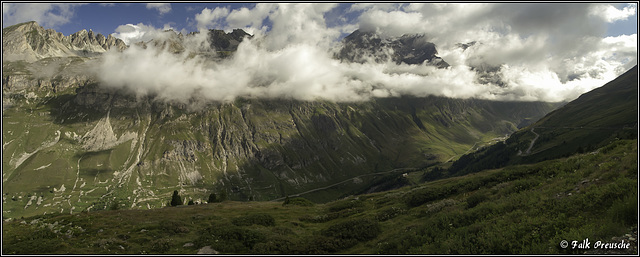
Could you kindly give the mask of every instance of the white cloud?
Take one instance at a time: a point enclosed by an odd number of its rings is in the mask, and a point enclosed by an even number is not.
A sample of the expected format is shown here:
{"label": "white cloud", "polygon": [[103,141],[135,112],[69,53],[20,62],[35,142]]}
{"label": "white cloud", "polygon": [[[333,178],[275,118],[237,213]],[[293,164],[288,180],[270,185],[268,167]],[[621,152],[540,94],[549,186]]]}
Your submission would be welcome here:
{"label": "white cloud", "polygon": [[[226,8],[205,9],[195,17],[200,29],[215,26],[226,29],[240,27],[256,35],[253,39],[244,41],[232,57],[216,63],[201,57],[190,58],[187,53],[205,51],[205,32],[186,39],[187,51],[180,56],[151,49],[145,50],[133,47],[121,53],[108,53],[97,73],[104,85],[129,89],[142,95],[150,94],[165,100],[186,102],[190,97],[221,101],[230,101],[237,97],[286,98],[305,100],[326,99],[336,101],[360,101],[378,97],[390,97],[408,94],[418,96],[436,95],[448,97],[527,101],[555,101],[572,100],[587,91],[602,85],[637,64],[637,34],[603,38],[606,19],[588,13],[598,5],[574,4],[465,4],[355,5],[347,12],[360,13],[359,24],[349,24],[327,27],[326,14],[335,8],[336,4],[256,4],[255,8],[242,8],[230,11]],[[425,33],[428,40],[436,44],[440,56],[453,66],[446,69],[437,69],[430,66],[387,63],[348,63],[335,60],[332,56],[336,40],[342,32],[358,29],[375,30],[386,36],[398,36],[405,34]],[[150,26],[129,24],[119,27],[118,35],[130,41],[161,35],[158,30]],[[498,67],[494,74],[501,78],[504,85],[478,83],[479,74],[472,67]],[[478,41],[465,50],[455,44]]]}
{"label": "white cloud", "polygon": [[607,4],[608,5],[594,5],[591,10],[591,14],[600,17],[607,22],[610,23],[620,20],[625,20],[637,13],[636,12],[636,4],[629,4],[621,10],[611,5]]}
{"label": "white cloud", "polygon": [[373,10],[363,14],[360,18],[360,28],[364,31],[375,31],[379,33],[384,37],[387,36],[396,37],[401,36],[404,34],[412,34],[416,32],[416,28],[423,28],[426,24],[423,20],[422,14],[417,12],[409,12],[395,11],[387,12],[380,10]]}
{"label": "white cloud", "polygon": [[42,26],[48,28],[55,28],[70,22],[70,20],[75,14],[75,8],[84,4],[67,3],[63,4],[41,3],[3,3],[3,27],[29,21],[36,21]]}
{"label": "white cloud", "polygon": [[111,34],[111,35],[124,41],[128,45],[142,41],[146,42],[155,38],[161,39],[167,36],[163,31],[170,29],[175,30],[169,24],[165,24],[163,29],[159,29],[152,26],[141,23],[135,25],[131,24],[121,25],[116,28],[116,32]]}
{"label": "white cloud", "polygon": [[147,9],[155,9],[160,13],[158,14],[163,15],[171,11],[172,10],[171,5],[170,3],[147,3],[146,6]]}
{"label": "white cloud", "polygon": [[200,14],[196,14],[195,18],[197,22],[197,26],[199,30],[206,29],[219,29],[221,25],[219,21],[226,17],[229,13],[228,8],[224,7],[223,8],[217,7],[212,10],[207,8],[203,9]]}
{"label": "white cloud", "polygon": [[[524,100],[538,99],[543,100],[571,100],[587,90],[601,85],[637,64],[637,50],[635,35],[631,38],[617,39],[616,44],[612,43],[613,39],[603,39],[607,22],[628,18],[635,13],[635,5],[629,5],[621,10],[609,5],[575,4],[429,4],[417,3],[394,8],[378,8],[369,6],[355,8],[363,11],[360,17],[360,28],[366,30],[378,30],[382,35],[397,36],[404,34],[425,33],[429,41],[435,43],[441,57],[452,65],[475,66],[488,65],[496,67],[503,66],[501,74],[506,83],[506,87],[497,91],[503,97]],[[472,41],[479,42],[465,51],[456,46],[460,43],[467,43]]]}
{"label": "white cloud", "polygon": [[255,29],[258,28],[258,29],[262,27],[263,20],[267,18],[277,7],[277,4],[261,3],[257,3],[253,9],[249,9],[245,7],[233,10],[229,14],[226,18],[227,22],[231,28],[242,28],[251,27]]}
{"label": "white cloud", "polygon": [[273,50],[277,49],[281,49],[289,45],[302,44],[322,45],[322,47],[329,47],[340,34],[339,30],[335,28],[327,28],[324,19],[324,14],[337,6],[336,4],[280,4],[268,17],[273,24],[265,42],[267,49]]}

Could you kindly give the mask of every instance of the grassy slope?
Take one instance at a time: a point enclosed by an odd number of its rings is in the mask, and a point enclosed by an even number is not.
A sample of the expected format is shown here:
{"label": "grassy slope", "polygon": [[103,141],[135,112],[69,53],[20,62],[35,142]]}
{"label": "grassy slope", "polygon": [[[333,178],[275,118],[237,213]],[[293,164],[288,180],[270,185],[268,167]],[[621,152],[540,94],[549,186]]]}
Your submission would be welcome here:
{"label": "grassy slope", "polygon": [[567,158],[480,172],[459,177],[445,179],[391,191],[366,195],[313,206],[283,205],[279,202],[230,202],[149,210],[126,210],[104,211],[67,215],[59,214],[20,219],[3,223],[3,253],[127,253],[131,254],[148,253],[195,254],[200,248],[208,245],[222,253],[381,253],[393,254],[424,253],[496,254],[545,253],[565,254],[574,252],[558,247],[561,240],[581,240],[587,237],[593,242],[624,234],[637,223],[637,140],[618,140],[598,150],[598,153],[578,154]]}
{"label": "grassy slope", "polygon": [[[506,142],[460,158],[457,163],[453,163],[451,171],[455,174],[465,174],[489,168],[501,167],[512,164],[531,163],[568,156],[576,152],[587,152],[603,146],[616,139],[628,139],[637,138],[638,92],[638,70],[636,66],[617,78],[601,87],[584,94],[577,99],[550,113],[535,123],[514,133]],[[526,151],[535,137],[534,132],[540,135],[528,155]]]}

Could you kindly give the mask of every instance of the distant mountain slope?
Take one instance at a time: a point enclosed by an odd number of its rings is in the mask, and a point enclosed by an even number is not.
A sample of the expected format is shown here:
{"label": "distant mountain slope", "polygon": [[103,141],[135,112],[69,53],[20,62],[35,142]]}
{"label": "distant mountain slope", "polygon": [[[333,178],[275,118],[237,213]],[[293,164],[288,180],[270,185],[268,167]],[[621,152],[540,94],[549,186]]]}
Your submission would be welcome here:
{"label": "distant mountain slope", "polygon": [[638,120],[638,67],[637,65],[619,77],[601,87],[595,89],[582,95],[577,99],[548,114],[537,122],[515,133],[503,144],[497,144],[485,150],[470,154],[462,157],[451,166],[450,170],[451,174],[464,174],[490,168],[500,167],[505,165],[521,163],[530,163],[567,156],[575,153],[591,151],[608,143],[613,140],[637,138]]}

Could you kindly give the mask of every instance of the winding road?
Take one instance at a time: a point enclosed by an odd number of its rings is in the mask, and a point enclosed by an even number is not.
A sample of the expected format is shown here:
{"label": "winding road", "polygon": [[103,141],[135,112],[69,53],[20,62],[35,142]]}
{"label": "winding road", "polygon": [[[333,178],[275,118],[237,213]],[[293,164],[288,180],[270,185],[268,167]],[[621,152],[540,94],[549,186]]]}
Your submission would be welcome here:
{"label": "winding road", "polygon": [[[399,168],[391,170],[382,172],[381,172],[365,174],[350,178],[340,182],[327,186],[318,188],[303,192],[291,195],[288,197],[295,197],[313,192],[330,188],[340,184],[347,183],[345,182],[351,181],[356,178],[359,178],[364,176],[375,175],[390,173],[400,171],[412,170],[416,170],[416,168]],[[272,201],[278,201],[283,200],[287,197],[283,197],[271,200]]]}
{"label": "winding road", "polygon": [[533,130],[536,128],[532,128],[531,131],[532,133],[536,135],[534,139],[531,141],[530,145],[527,150],[526,150],[524,155],[529,155],[531,150],[534,145],[536,140],[539,138],[539,134],[538,134]]}

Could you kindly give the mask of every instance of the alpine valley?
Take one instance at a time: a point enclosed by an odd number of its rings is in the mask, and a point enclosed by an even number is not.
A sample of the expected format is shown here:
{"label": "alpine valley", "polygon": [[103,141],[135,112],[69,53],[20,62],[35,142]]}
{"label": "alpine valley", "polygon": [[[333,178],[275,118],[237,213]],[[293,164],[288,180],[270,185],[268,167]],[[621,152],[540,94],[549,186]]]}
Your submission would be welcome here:
{"label": "alpine valley", "polygon": [[[315,201],[324,202],[367,188],[376,173],[391,171],[402,173],[449,160],[485,143],[502,138],[553,110],[559,104],[536,102],[498,102],[470,99],[464,100],[439,97],[410,97],[380,98],[365,102],[337,103],[326,101],[301,101],[289,99],[261,99],[239,98],[230,103],[204,102],[205,107],[195,109],[186,104],[154,101],[153,96],[138,97],[125,91],[103,87],[85,70],[99,61],[101,54],[113,48],[120,51],[127,47],[122,41],[83,30],[67,37],[43,28],[34,22],[16,25],[3,29],[3,153],[4,215],[8,218],[55,212],[67,213],[105,209],[116,201],[123,208],[156,208],[164,206],[174,190],[178,190],[186,201],[204,202],[211,192],[225,191],[232,200],[271,200],[323,187],[354,178],[355,185],[339,192],[321,191],[306,196]],[[433,62],[440,67],[449,66],[437,58],[434,44],[417,44],[419,38],[404,37],[389,43],[400,50],[394,60],[412,63]],[[239,42],[249,35],[240,29],[226,35],[223,31],[209,30],[210,53],[216,58],[233,53]],[[349,44],[339,53],[345,61],[351,61],[356,51],[373,51],[378,45],[369,42],[373,34],[356,32],[344,40]],[[173,52],[180,52],[185,38],[195,36],[166,31],[171,37],[165,41],[142,42],[138,44],[169,44]]]}
{"label": "alpine valley", "polygon": [[[583,239],[593,233],[604,238],[626,233],[626,228],[635,225],[632,215],[637,205],[637,66],[609,84],[585,94],[570,103],[513,102],[407,95],[350,102],[242,97],[224,102],[195,99],[185,102],[159,100],[154,94],[138,95],[125,88],[105,87],[92,71],[107,52],[124,51],[130,47],[119,39],[84,30],[68,36],[30,22],[3,28],[3,117],[2,124],[3,220],[11,220],[3,230],[4,253],[88,253],[195,253],[208,247],[224,253],[322,254],[327,253],[460,253],[464,254],[569,253],[557,247],[561,239]],[[355,31],[344,39],[333,59],[355,63],[385,61],[445,69],[450,65],[437,55],[436,46],[417,34],[382,40],[372,32]],[[253,36],[239,29],[229,33],[219,30],[208,30],[206,47],[196,54],[217,62],[233,57],[240,43]],[[173,54],[183,54],[190,39],[201,35],[195,32],[185,35],[168,30],[162,40],[133,43],[138,47],[162,47]],[[176,190],[185,206],[190,200],[196,205],[166,209]],[[227,197],[229,201],[206,205],[211,193]],[[36,248],[28,247],[33,240],[40,242]],[[489,71],[479,81],[491,80]]]}

